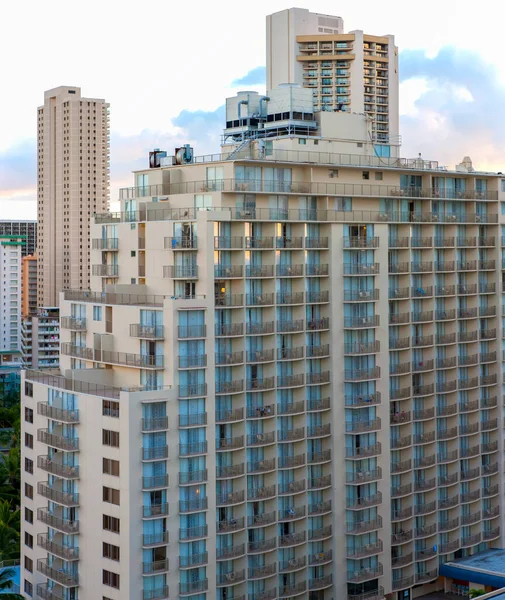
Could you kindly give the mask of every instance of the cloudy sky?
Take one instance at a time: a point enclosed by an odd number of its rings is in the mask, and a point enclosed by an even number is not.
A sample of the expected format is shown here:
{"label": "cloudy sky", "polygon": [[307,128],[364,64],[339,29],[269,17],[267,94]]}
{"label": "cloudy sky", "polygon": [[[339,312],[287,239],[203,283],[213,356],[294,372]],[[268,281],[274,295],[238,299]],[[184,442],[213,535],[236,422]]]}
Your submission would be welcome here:
{"label": "cloudy sky", "polygon": [[[147,152],[155,146],[170,150],[177,143],[191,142],[199,155],[217,150],[223,122],[223,100],[242,88],[264,90],[265,38],[265,14],[292,6],[285,0],[257,0],[245,3],[228,0],[177,2],[170,0],[156,2],[93,0],[84,2],[52,0],[1,3],[0,15],[3,25],[0,46],[3,82],[0,98],[0,219],[36,217],[36,109],[43,101],[43,91],[61,85],[81,86],[84,96],[105,98],[111,105],[111,200],[117,198],[117,188],[131,184],[130,170],[147,165]],[[296,4],[312,11],[343,16],[345,30],[361,29],[372,34],[394,34],[400,50],[402,157],[423,156],[451,166],[469,154],[478,168],[505,171],[505,66],[503,44],[504,1],[494,0],[471,1],[425,0],[418,2],[365,0],[341,4],[327,0]]]}

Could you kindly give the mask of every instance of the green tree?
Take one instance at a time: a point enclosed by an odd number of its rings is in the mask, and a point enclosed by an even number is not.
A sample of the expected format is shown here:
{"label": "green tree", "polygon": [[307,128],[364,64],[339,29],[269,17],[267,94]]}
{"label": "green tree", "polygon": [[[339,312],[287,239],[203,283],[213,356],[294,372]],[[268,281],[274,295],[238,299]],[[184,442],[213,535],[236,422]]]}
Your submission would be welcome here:
{"label": "green tree", "polygon": [[467,596],[471,599],[479,597],[484,595],[485,594],[486,594],[485,590],[480,590],[473,588],[469,590],[469,595]]}

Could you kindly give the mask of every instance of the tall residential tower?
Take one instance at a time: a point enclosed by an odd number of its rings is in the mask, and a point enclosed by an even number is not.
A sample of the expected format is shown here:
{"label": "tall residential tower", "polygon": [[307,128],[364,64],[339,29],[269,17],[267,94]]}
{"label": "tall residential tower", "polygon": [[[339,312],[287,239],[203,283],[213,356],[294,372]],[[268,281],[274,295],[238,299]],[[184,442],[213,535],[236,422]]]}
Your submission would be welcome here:
{"label": "tall residential tower", "polygon": [[90,223],[93,213],[108,210],[109,192],[109,105],[102,99],[82,98],[80,88],[63,86],[45,92],[44,105],[38,108],[38,240],[37,244],[38,264],[38,306],[58,306],[60,290],[70,288],[84,289],[89,287],[90,277],[89,254]]}
{"label": "tall residential tower", "polygon": [[344,25],[341,17],[311,13],[306,9],[292,8],[269,15],[266,22],[267,92],[284,83],[298,83],[312,90],[313,104],[316,110],[332,111],[339,110],[367,114],[372,123],[371,138],[378,146],[375,153],[388,156],[388,145],[399,145],[399,104],[398,51],[392,35],[371,35],[358,31],[344,32]]}
{"label": "tall residential tower", "polygon": [[[26,370],[23,377],[23,483],[24,498],[22,586],[44,600],[141,599],[246,600],[374,600],[411,598],[441,588],[438,565],[489,547],[502,547],[503,437],[501,241],[505,239],[505,219],[498,207],[505,199],[502,175],[472,170],[469,160],[452,171],[430,161],[378,157],[367,135],[372,125],[363,114],[314,112],[310,90],[285,85],[271,92],[261,122],[234,125],[245,95],[228,101],[224,154],[195,158],[189,145],[178,149],[172,158],[153,153],[151,166],[135,174],[135,187],[121,190],[121,212],[98,214],[92,227],[92,290],[67,290],[61,294],[61,369],[54,373]],[[261,98],[248,93],[249,106],[259,110]]]}

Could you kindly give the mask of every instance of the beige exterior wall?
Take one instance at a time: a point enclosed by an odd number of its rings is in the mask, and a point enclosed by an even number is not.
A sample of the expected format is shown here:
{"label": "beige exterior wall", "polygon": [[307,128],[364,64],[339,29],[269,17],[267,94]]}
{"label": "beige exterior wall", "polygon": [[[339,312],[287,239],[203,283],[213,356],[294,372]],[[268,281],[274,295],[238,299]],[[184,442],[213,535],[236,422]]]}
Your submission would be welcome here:
{"label": "beige exterior wall", "polygon": [[27,317],[35,311],[37,306],[37,255],[29,255],[22,258],[22,317]]}
{"label": "beige exterior wall", "polygon": [[[380,36],[369,35],[360,30],[344,33],[342,18],[314,14],[304,9],[294,8],[267,16],[267,90],[271,90],[283,83],[299,83],[313,91],[314,107],[318,110],[333,111],[342,106],[343,110],[356,113],[366,113],[372,121],[372,137],[379,143],[388,143],[394,146],[400,145],[399,128],[399,104],[398,50],[392,35]],[[334,21],[335,28],[327,28],[319,19]]]}
{"label": "beige exterior wall", "polygon": [[39,306],[56,306],[59,301],[59,292],[63,289],[73,288],[80,289],[89,287],[89,227],[92,215],[108,209],[109,197],[109,105],[102,99],[82,98],[80,88],[63,86],[45,92],[44,105],[38,108],[38,254],[39,265],[38,280],[39,285],[38,300]]}
{"label": "beige exterior wall", "polygon": [[[182,597],[201,594],[212,600],[247,596],[248,600],[297,596],[305,600],[339,598],[376,600],[411,589],[413,596],[438,588],[438,560],[452,558],[455,551],[475,552],[483,546],[502,547],[502,415],[500,254],[502,182],[495,174],[436,170],[436,164],[397,159],[389,165],[370,154],[343,154],[308,144],[275,139],[270,157],[245,159],[147,170],[134,174],[143,186],[122,190],[122,213],[98,216],[91,228],[91,264],[115,268],[95,270],[91,292],[69,291],[61,294],[61,380],[28,371],[24,380],[33,384],[33,396],[23,394],[23,405],[34,409],[34,424],[23,423],[23,434],[47,428],[66,439],[78,437],[79,448],[53,454],[53,462],[78,463],[76,519],[80,530],[72,540],[55,533],[57,541],[78,548],[78,559],[60,565],[79,574],[79,600]],[[142,506],[153,497],[145,479],[152,450],[148,440],[155,429],[163,438],[156,461],[168,476],[158,488],[168,515],[156,514],[168,534],[148,548]],[[33,511],[51,509],[35,485],[48,479],[48,463],[36,463],[62,440],[40,434],[33,447],[22,451],[35,462],[34,474],[23,472],[23,482],[35,486],[34,499],[24,501]],[[73,430],[61,428],[71,415],[42,408],[51,388],[76,394]],[[192,486],[184,478],[188,459],[180,450],[190,429],[204,436],[193,442],[200,467]],[[186,514],[180,503],[189,488],[201,519],[188,540]],[[45,560],[59,549],[35,542],[33,550],[23,546],[23,556]],[[178,329],[187,311],[203,311],[205,328]],[[48,584],[44,566],[21,575],[36,587]],[[119,517],[122,531],[116,535],[102,529],[102,514]],[[265,170],[274,167],[292,170],[278,189]],[[120,546],[120,562],[101,557],[103,542]],[[120,490],[119,506],[102,501],[102,485]],[[102,429],[120,432],[119,449],[102,444]],[[48,534],[47,525],[36,518],[33,525],[23,523],[23,534]],[[101,584],[103,569],[120,575],[120,590]],[[120,461],[120,477],[103,474],[103,458]],[[440,186],[440,177],[466,181],[460,194]],[[119,401],[119,417],[103,415],[102,399]],[[142,325],[143,310],[163,313],[157,326]],[[238,175],[240,167],[264,169],[250,182]],[[194,371],[204,371],[205,388],[186,379]],[[201,405],[187,416],[182,406],[198,397]],[[187,356],[180,349],[188,339],[200,341]],[[142,422],[155,402],[159,421]],[[406,186],[404,176],[420,177],[421,187]],[[253,539],[273,540],[271,548],[250,545]],[[153,377],[158,391],[143,390],[147,377]],[[69,479],[68,475],[54,477],[53,491]],[[156,596],[151,593],[147,579],[157,576]],[[226,411],[220,381],[228,382]],[[255,499],[254,489],[275,490]],[[62,504],[56,502],[52,516],[59,518]],[[252,308],[262,310],[257,321],[252,321]]]}

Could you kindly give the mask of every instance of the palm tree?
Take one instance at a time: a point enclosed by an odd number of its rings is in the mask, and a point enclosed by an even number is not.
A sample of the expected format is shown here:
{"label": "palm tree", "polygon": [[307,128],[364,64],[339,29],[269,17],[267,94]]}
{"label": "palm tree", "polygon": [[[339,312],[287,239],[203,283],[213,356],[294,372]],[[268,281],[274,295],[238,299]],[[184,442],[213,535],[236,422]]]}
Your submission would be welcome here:
{"label": "palm tree", "polygon": [[10,449],[8,454],[0,457],[0,498],[4,499],[8,499],[13,507],[19,505],[20,487],[20,454],[19,447],[14,447]]}
{"label": "palm tree", "polygon": [[6,568],[0,571],[0,592],[2,600],[23,600],[22,596],[16,593],[11,593],[4,591],[10,589],[14,578],[16,574],[15,570],[11,568]]}

